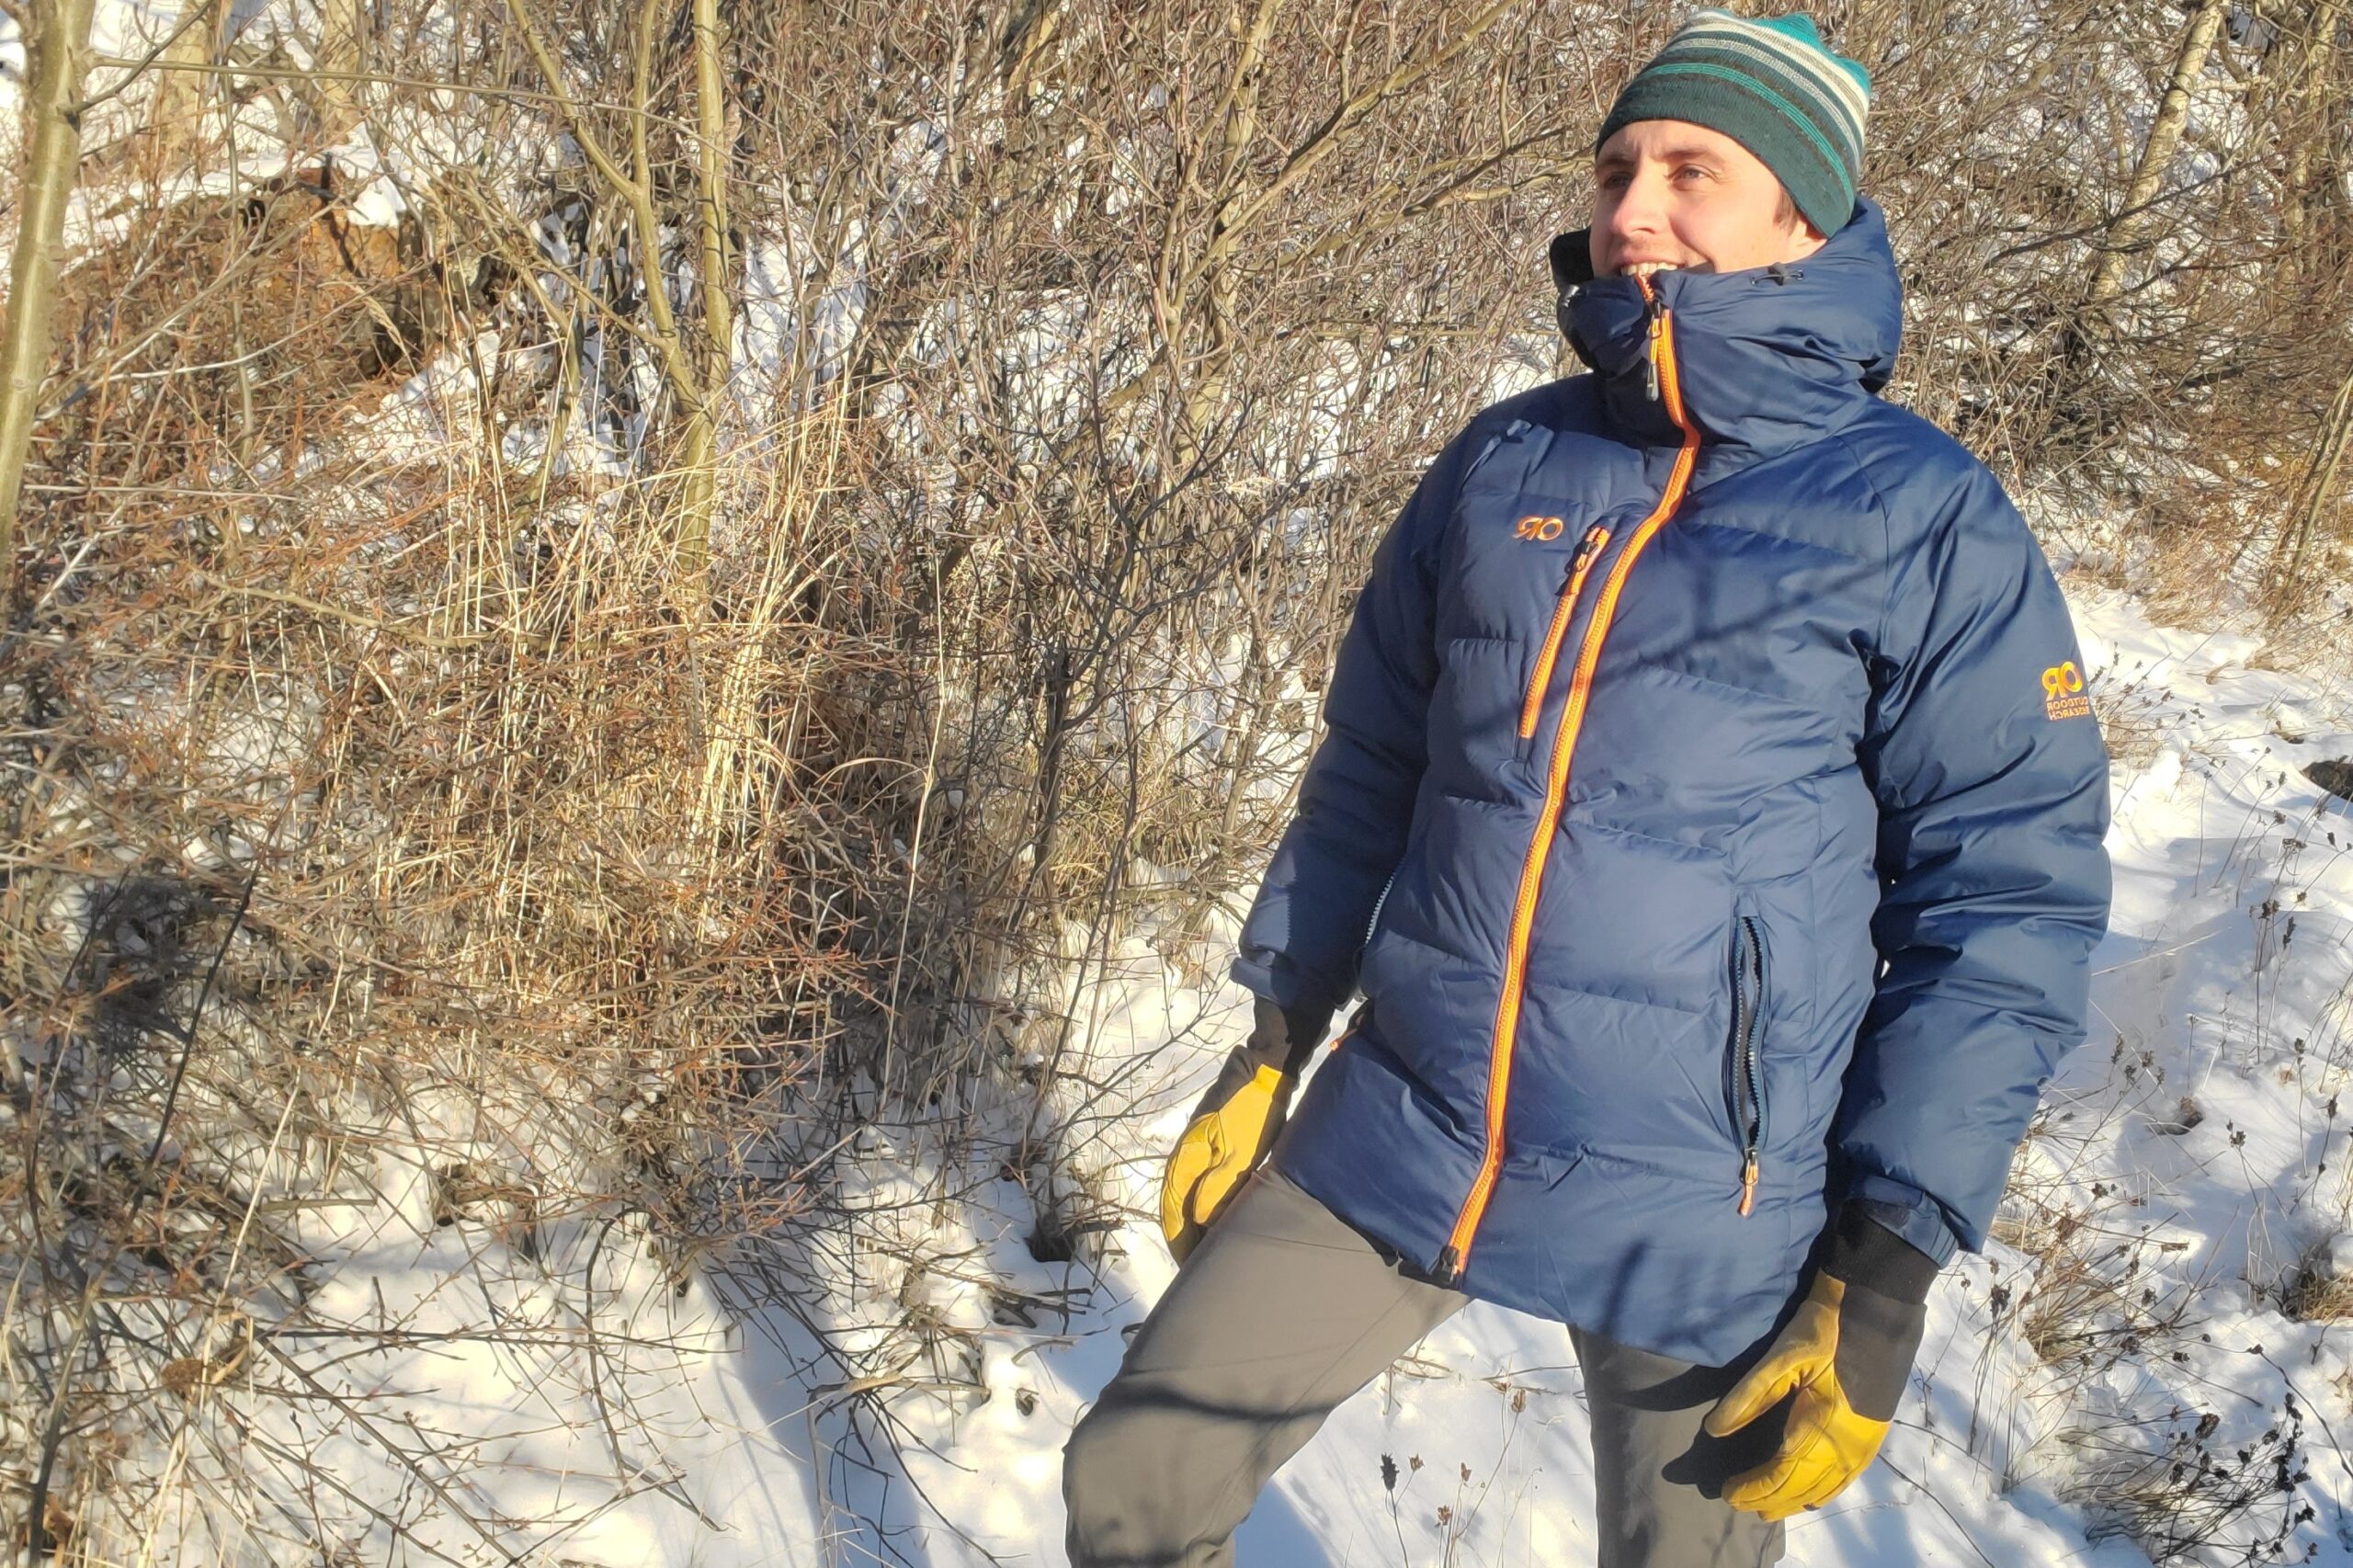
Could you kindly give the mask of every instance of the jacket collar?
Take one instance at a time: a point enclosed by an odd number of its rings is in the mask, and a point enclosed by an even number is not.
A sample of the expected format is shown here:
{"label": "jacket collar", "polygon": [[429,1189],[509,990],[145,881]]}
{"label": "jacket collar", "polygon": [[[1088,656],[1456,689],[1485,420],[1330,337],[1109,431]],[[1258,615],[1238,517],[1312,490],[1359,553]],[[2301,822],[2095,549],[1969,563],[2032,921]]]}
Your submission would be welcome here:
{"label": "jacket collar", "polygon": [[[1665,271],[1653,280],[1661,305],[1673,315],[1675,348],[1684,406],[1706,443],[1750,449],[1759,456],[1790,449],[1840,428],[1865,409],[1891,375],[1902,330],[1902,290],[1881,209],[1866,197],[1851,221],[1812,256],[1793,264],[1724,273]],[[1646,442],[1677,442],[1681,437],[1659,398],[1652,396],[1649,369],[1650,310],[1634,278],[1593,277],[1585,230],[1554,237],[1549,248],[1561,329],[1584,361],[1603,378],[1606,408],[1629,437]]]}

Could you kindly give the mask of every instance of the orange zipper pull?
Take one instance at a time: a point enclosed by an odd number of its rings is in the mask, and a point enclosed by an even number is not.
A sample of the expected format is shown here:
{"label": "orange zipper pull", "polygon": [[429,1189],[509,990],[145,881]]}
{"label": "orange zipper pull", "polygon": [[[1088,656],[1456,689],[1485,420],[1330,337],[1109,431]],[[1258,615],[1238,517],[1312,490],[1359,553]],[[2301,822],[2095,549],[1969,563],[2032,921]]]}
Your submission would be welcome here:
{"label": "orange zipper pull", "polygon": [[1752,1210],[1754,1195],[1758,1177],[1759,1167],[1756,1153],[1752,1150],[1745,1153],[1744,1160],[1741,1198],[1738,1211],[1743,1218],[1748,1216]]}
{"label": "orange zipper pull", "polygon": [[1589,569],[1595,556],[1609,538],[1609,529],[1597,523],[1586,531],[1574,558],[1571,570],[1572,594],[1574,585]]}
{"label": "orange zipper pull", "polygon": [[1664,313],[1659,297],[1650,278],[1638,274],[1636,278],[1649,319],[1646,367],[1646,389],[1649,401],[1657,402],[1661,397],[1660,358],[1664,322]]}

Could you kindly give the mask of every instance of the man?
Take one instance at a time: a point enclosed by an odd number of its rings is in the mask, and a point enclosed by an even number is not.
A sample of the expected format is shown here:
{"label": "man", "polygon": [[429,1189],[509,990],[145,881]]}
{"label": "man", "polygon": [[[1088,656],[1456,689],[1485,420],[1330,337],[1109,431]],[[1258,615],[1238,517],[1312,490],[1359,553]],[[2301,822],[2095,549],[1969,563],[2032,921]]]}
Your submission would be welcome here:
{"label": "man", "polygon": [[[1799,16],[1760,23],[1702,11],[1629,84],[1600,131],[1591,231],[1552,244],[1563,330],[1590,369],[1483,411],[1440,455],[1378,551],[1325,697],[1324,739],[1243,935],[1233,974],[1257,994],[1256,1023],[1169,1162],[1163,1220],[1184,1266],[1065,1451],[1071,1556],[1079,1568],[1231,1562],[1229,1538],[1265,1481],[1341,1400],[1473,1297],[1566,1323],[1590,1396],[1602,1568],[1775,1562],[1789,1515],[1836,1494],[1875,1457],[1913,1361],[1932,1277],[1956,1248],[1980,1246],[2042,1081],[2084,1032],[2089,954],[2108,918],[2107,765],[2067,609],[2031,535],[1987,470],[1931,425],[1880,400],[1900,335],[1900,287],[1880,210],[1858,194],[1869,79]],[[1367,999],[1256,1176],[1304,1061],[1358,987]]]}

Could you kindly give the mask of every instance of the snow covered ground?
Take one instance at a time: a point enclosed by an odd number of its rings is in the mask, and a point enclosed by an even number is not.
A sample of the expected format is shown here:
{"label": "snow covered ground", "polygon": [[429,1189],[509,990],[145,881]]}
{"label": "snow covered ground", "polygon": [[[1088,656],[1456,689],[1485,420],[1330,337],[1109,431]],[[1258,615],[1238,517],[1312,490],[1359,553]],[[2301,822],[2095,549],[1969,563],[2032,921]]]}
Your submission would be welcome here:
{"label": "snow covered ground", "polygon": [[[2260,668],[2255,638],[2158,628],[2131,597],[2076,574],[2068,585],[2117,749],[2116,917],[2096,960],[2094,1034],[2054,1080],[2021,1161],[2008,1237],[1950,1268],[1938,1283],[1920,1366],[1881,1460],[1861,1483],[1791,1528],[1790,1562],[1813,1568],[1904,1563],[2142,1563],[2123,1523],[2152,1543],[2211,1541],[2211,1561],[2353,1561],[2353,1474],[2336,1438],[2353,1431],[2347,1330],[2283,1314],[2283,1296],[2325,1299],[2329,1243],[2347,1231],[2353,1192],[2335,1099],[2353,1062],[2344,1011],[2353,900],[2353,813],[2301,773],[2304,764],[2353,753],[2353,706],[2333,679]],[[1578,1373],[1561,1328],[1500,1309],[1474,1305],[1349,1403],[1271,1487],[1238,1539],[1245,1563],[1536,1564],[1589,1562],[1592,1473]],[[1108,1269],[1034,1263],[1021,1243],[1029,1206],[1017,1188],[967,1221],[998,1235],[990,1261],[1004,1284],[1041,1293],[1081,1290],[1086,1310],[1032,1328],[975,1319],[991,1398],[921,1426],[934,1454],[914,1460],[915,1480],[954,1528],[925,1535],[927,1562],[1059,1562],[1058,1446],[1173,1273],[1151,1214],[1158,1161],[1238,1026],[1164,981],[1145,963],[1104,1030],[1106,1056],[1157,1048],[1169,1074],[1117,1131],[1136,1219],[1114,1238]]]}
{"label": "snow covered ground", "polygon": [[[2134,599],[2078,573],[2067,579],[2117,756],[2114,928],[2097,956],[2095,1032],[2053,1083],[2020,1159],[1999,1240],[1939,1279],[1920,1364],[1881,1463],[1849,1492],[1792,1525],[1789,1562],[1807,1567],[2353,1561],[2349,1334],[2325,1312],[2351,1312],[2352,1158],[2337,1112],[2353,1059],[2345,1000],[2353,966],[2353,808],[2303,777],[2304,764],[2353,754],[2353,700],[2333,677],[2265,668],[2254,638],[2154,626]],[[881,1136],[846,1165],[841,1201],[926,1230],[935,1265],[915,1273],[883,1248],[839,1255],[824,1328],[875,1346],[918,1321],[927,1347],[888,1392],[897,1458],[844,1418],[864,1389],[812,1386],[809,1329],[777,1312],[730,1312],[742,1282],[672,1278],[627,1221],[542,1223],[529,1258],[504,1237],[494,1208],[438,1226],[424,1192],[392,1210],[319,1223],[309,1237],[324,1276],[309,1321],[347,1318],[364,1352],[325,1338],[273,1340],[271,1382],[312,1398],[236,1403],[265,1412],[255,1430],[321,1459],[347,1493],[311,1498],[363,1561],[696,1565],[1060,1563],[1059,1446],[1174,1273],[1153,1217],[1159,1159],[1240,1026],[1233,987],[1193,988],[1140,943],[1096,1001],[1087,1179],[1126,1210],[1101,1264],[1034,1257],[1035,1205],[1010,1171],[949,1172]],[[1239,1538],[1245,1565],[1590,1563],[1592,1471],[1578,1370],[1560,1326],[1476,1305],[1348,1403],[1266,1494]]]}

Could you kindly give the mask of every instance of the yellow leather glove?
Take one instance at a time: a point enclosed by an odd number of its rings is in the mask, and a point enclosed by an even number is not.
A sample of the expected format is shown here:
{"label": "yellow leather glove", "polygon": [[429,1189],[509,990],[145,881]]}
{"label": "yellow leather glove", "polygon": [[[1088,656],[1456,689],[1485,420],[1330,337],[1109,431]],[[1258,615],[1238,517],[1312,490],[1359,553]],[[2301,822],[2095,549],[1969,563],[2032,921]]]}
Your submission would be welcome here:
{"label": "yellow leather glove", "polygon": [[1161,1221],[1171,1254],[1180,1264],[1274,1142],[1283,1124],[1302,1066],[1328,1028],[1330,1009],[1299,1006],[1286,1009],[1262,997],[1256,1001],[1253,1030],[1245,1043],[1233,1051],[1179,1140],[1165,1167],[1161,1194]]}
{"label": "yellow leather glove", "polygon": [[[1757,1362],[1702,1420],[1703,1431],[1720,1438],[1738,1430],[1796,1392],[1781,1442],[1773,1458],[1727,1482],[1723,1495],[1730,1505],[1774,1521],[1828,1501],[1870,1465],[1889,1430],[1925,1326],[1925,1298],[1936,1268],[1928,1257],[1885,1231],[1877,1231],[1861,1252],[1835,1245],[1795,1314]],[[1870,1279],[1869,1285],[1828,1272],[1832,1267]],[[1842,1215],[1842,1240],[1858,1221]]]}
{"label": "yellow leather glove", "polygon": [[[1211,1091],[1217,1103],[1197,1115],[1182,1135],[1165,1167],[1161,1196],[1161,1223],[1172,1255],[1180,1264],[1275,1141],[1296,1085],[1296,1077],[1271,1065],[1256,1065],[1239,1088],[1221,1096]],[[1232,1074],[1237,1062],[1249,1066],[1239,1050],[1227,1067]]]}

